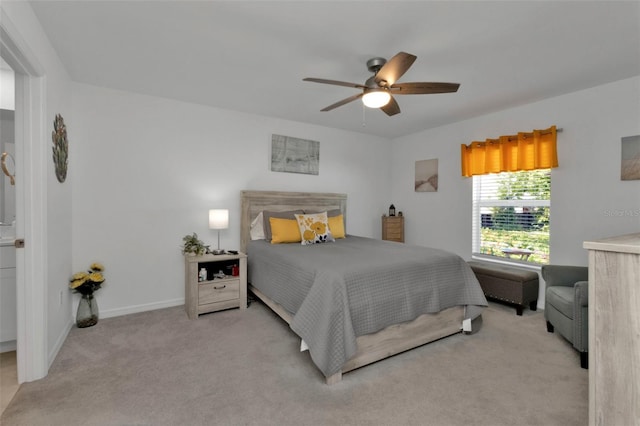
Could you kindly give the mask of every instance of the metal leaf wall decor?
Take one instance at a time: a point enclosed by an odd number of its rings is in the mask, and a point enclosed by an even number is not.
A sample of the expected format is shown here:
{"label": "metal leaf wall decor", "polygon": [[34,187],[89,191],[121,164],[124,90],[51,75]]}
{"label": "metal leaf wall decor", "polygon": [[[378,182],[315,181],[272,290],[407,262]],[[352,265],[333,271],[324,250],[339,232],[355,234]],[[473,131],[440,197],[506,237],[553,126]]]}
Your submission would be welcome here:
{"label": "metal leaf wall decor", "polygon": [[68,144],[66,126],[64,120],[60,114],[57,114],[54,121],[54,131],[52,132],[53,150],[53,160],[55,167],[55,172],[58,180],[61,184],[65,181],[67,173],[68,159]]}

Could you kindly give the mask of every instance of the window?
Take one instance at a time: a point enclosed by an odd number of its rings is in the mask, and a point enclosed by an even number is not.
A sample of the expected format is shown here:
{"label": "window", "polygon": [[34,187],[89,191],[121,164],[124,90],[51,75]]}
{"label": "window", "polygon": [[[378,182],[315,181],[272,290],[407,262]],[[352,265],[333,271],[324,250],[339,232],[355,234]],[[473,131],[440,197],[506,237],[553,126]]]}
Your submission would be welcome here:
{"label": "window", "polygon": [[473,176],[473,255],[485,255],[538,264],[547,264],[549,260],[549,242],[550,196],[551,189],[550,168],[530,171],[507,172]]}

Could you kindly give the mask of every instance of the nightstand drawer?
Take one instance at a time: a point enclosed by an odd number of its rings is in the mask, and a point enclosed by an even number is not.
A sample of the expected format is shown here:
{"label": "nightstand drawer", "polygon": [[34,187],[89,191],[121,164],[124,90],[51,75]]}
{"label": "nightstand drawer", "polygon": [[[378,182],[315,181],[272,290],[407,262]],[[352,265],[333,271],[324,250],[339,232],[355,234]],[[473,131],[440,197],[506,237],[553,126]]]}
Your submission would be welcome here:
{"label": "nightstand drawer", "polygon": [[220,281],[201,284],[198,287],[198,304],[201,305],[232,300],[240,298],[240,283],[239,279],[226,279]]}

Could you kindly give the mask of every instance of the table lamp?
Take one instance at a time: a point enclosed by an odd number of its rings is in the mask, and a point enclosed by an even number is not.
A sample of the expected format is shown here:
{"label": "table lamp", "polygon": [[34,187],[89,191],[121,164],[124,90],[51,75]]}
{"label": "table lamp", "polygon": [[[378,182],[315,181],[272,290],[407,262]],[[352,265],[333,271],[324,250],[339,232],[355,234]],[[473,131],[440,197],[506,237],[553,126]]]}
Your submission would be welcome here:
{"label": "table lamp", "polygon": [[219,255],[224,253],[224,249],[220,249],[220,241],[219,237],[220,233],[219,229],[227,229],[229,225],[229,211],[226,209],[210,209],[209,212],[209,228],[217,230],[218,234],[218,240],[217,249],[210,251],[215,255]]}

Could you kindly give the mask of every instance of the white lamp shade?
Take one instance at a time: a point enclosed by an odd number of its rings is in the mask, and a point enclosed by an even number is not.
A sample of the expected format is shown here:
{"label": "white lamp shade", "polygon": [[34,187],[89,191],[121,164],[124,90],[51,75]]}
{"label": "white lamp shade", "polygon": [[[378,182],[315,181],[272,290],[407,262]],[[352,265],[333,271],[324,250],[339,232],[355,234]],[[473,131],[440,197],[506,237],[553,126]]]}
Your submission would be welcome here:
{"label": "white lamp shade", "polygon": [[379,108],[386,105],[390,100],[391,96],[387,91],[383,90],[371,90],[364,94],[362,98],[362,101],[365,106],[372,108]]}
{"label": "white lamp shade", "polygon": [[227,229],[229,225],[229,211],[226,209],[210,209],[209,212],[209,229]]}

